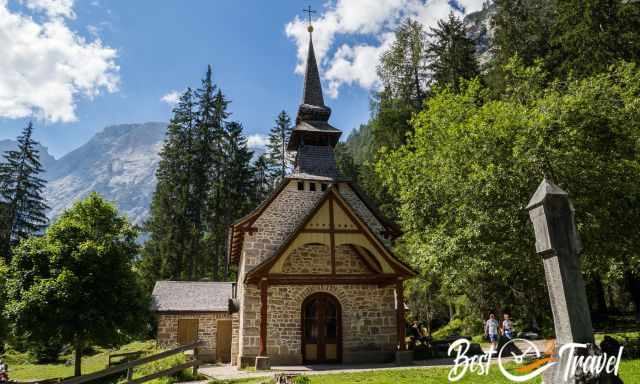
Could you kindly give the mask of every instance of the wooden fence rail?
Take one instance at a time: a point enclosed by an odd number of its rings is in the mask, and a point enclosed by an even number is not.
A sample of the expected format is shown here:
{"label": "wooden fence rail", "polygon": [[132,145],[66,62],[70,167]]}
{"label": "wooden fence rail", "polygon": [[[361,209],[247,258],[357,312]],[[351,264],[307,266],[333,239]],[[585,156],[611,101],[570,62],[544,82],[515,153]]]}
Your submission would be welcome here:
{"label": "wooden fence rail", "polygon": [[[81,376],[70,378],[61,382],[61,384],[81,384],[116,374],[122,372],[127,371],[127,383],[134,384],[144,383],[153,379],[174,374],[188,368],[193,368],[194,376],[197,375],[197,371],[200,364],[198,357],[198,348],[204,344],[202,341],[197,342],[185,345],[153,355],[145,357],[113,366],[101,371]],[[133,379],[134,369],[139,366],[181,353],[188,350],[193,350],[193,356],[191,360],[168,369],[139,378]]]}
{"label": "wooden fence rail", "polygon": [[[143,355],[143,351],[134,351],[136,352],[113,353],[109,353],[107,363],[107,368],[109,368],[113,365],[121,364],[127,361],[131,361],[139,358]],[[120,358],[125,358],[120,361],[115,361]]]}

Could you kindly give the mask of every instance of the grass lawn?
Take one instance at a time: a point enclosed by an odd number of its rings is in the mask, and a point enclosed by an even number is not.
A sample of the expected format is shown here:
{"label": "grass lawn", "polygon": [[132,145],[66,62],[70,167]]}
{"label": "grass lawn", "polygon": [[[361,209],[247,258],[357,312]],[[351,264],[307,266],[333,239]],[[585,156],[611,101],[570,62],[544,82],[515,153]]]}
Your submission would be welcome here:
{"label": "grass lawn", "polygon": [[[73,375],[74,368],[72,363],[64,363],[73,361],[73,353],[61,355],[59,363],[45,364],[34,364],[28,354],[22,354],[10,351],[4,357],[9,365],[10,371],[10,379],[19,380],[50,379],[55,378],[65,378]],[[156,348],[155,341],[147,341],[143,342],[133,342],[123,346],[116,351],[109,350],[100,348],[96,348],[96,353],[82,358],[82,373],[87,374],[107,368],[108,354],[112,353],[142,351],[144,355],[154,354],[162,351]],[[134,378],[140,377],[168,368],[184,361],[184,356],[177,355],[144,365],[134,370]],[[148,383],[171,383],[177,380],[174,378],[165,378],[157,380],[151,381]],[[181,375],[181,379],[187,380],[192,378],[186,371]]]}
{"label": "grass lawn", "polygon": [[[449,368],[417,368],[413,369],[391,370],[369,372],[316,375],[309,375],[310,384],[412,384],[416,383],[427,384],[439,384],[448,382],[448,376]],[[504,378],[496,365],[492,365],[488,375],[479,376],[474,373],[468,373],[457,383],[498,384],[511,384],[512,382]],[[623,360],[620,369],[621,379],[626,383],[640,383],[640,360]],[[211,381],[210,384],[267,384],[271,382],[267,379],[261,378],[230,381]],[[527,383],[541,383],[541,378],[539,377]]]}
{"label": "grass lawn", "polygon": [[622,343],[623,342],[625,338],[632,339],[639,339],[640,337],[640,332],[622,332],[620,333],[598,333],[594,334],[595,342],[599,345],[602,341],[603,340],[605,335],[608,335],[613,337]]}

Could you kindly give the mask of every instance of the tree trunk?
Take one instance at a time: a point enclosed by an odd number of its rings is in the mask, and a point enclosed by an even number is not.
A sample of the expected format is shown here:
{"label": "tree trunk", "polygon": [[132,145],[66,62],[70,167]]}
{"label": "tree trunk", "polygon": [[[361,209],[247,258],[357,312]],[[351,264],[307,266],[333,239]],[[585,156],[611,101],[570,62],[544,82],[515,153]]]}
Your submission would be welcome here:
{"label": "tree trunk", "polygon": [[608,310],[605,296],[605,292],[604,287],[601,280],[599,276],[594,279],[594,286],[596,297],[597,311],[606,318],[607,316]]}
{"label": "tree trunk", "polygon": [[76,341],[75,346],[75,353],[74,372],[74,376],[81,376],[81,364],[83,347],[83,343],[80,341]]}
{"label": "tree trunk", "polygon": [[630,272],[626,272],[626,278],[629,292],[631,296],[635,306],[635,320],[640,323],[640,277],[636,276]]}

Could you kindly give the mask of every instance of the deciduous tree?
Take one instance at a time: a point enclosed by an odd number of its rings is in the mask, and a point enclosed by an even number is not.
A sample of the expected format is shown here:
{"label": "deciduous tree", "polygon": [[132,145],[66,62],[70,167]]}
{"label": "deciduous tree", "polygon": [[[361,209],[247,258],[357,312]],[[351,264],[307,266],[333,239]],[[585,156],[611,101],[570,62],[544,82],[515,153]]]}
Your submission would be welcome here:
{"label": "deciduous tree", "polygon": [[640,184],[628,180],[640,180],[640,124],[639,96],[640,70],[632,64],[621,64],[605,73],[545,88],[540,83],[540,68],[526,69],[515,63],[507,70],[517,72],[509,86],[511,90],[502,100],[492,100],[477,80],[469,83],[460,95],[444,89],[434,96],[414,121],[415,132],[407,145],[389,154],[377,167],[399,202],[405,237],[414,264],[423,271],[437,271],[449,293],[467,295],[475,309],[484,310],[497,306],[511,308],[517,317],[538,320],[547,301],[541,259],[536,255],[531,225],[524,208],[545,171],[570,194],[576,208],[578,229],[584,243],[583,268],[585,273],[601,273],[612,281],[637,281],[639,275],[640,236],[634,224],[640,219]]}
{"label": "deciduous tree", "polygon": [[81,359],[84,348],[91,345],[110,346],[124,341],[126,337],[142,330],[144,323],[141,319],[148,306],[132,268],[134,258],[138,251],[136,240],[139,232],[130,225],[125,217],[119,215],[115,207],[93,192],[89,197],[64,212],[56,222],[49,227],[43,237],[32,237],[21,242],[17,247],[10,267],[7,292],[9,301],[5,311],[13,326],[13,332],[33,345],[49,342],[53,338],[72,345],[75,350],[75,375],[81,375]]}

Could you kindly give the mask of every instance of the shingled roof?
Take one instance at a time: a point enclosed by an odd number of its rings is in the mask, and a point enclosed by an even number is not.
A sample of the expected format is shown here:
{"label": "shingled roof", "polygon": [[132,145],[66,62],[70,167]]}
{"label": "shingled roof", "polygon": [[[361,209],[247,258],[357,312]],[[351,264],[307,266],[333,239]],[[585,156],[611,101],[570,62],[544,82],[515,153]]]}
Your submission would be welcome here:
{"label": "shingled roof", "polygon": [[158,312],[215,312],[228,310],[228,300],[232,297],[233,287],[233,283],[227,282],[198,282],[176,281],[157,281],[152,294],[152,310]]}
{"label": "shingled roof", "polygon": [[296,165],[294,171],[294,175],[299,173],[325,177],[333,179],[340,177],[337,167],[333,149],[328,146],[301,146],[298,150],[297,154]]}

